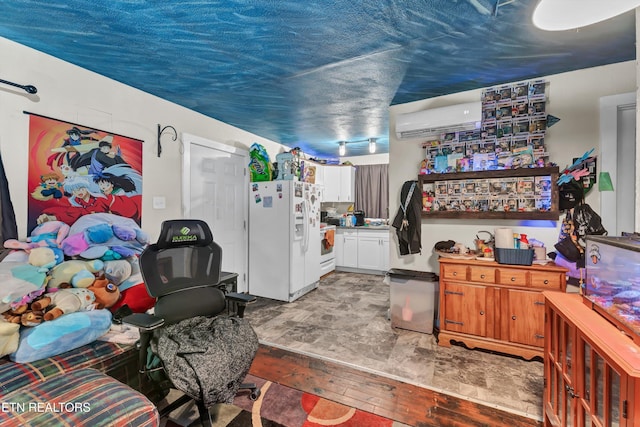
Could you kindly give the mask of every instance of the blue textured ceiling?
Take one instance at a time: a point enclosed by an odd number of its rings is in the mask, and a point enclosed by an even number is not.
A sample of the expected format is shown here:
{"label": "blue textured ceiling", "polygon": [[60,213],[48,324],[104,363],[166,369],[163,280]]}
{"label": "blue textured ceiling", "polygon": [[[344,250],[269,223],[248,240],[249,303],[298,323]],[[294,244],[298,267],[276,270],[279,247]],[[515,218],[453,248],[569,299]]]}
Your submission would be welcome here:
{"label": "blue textured ceiling", "polygon": [[[536,0],[333,0],[319,1],[277,0],[163,1],[151,0],[60,0],[38,1],[12,0],[3,2],[0,18],[0,36],[4,37],[285,145],[301,147],[306,154],[321,158],[336,158],[339,140],[357,141],[377,137],[379,152],[388,152],[388,106],[498,84],[635,59],[635,21],[633,12],[577,31],[546,33],[534,28],[530,19]],[[349,155],[367,154],[367,143],[348,145]]]}

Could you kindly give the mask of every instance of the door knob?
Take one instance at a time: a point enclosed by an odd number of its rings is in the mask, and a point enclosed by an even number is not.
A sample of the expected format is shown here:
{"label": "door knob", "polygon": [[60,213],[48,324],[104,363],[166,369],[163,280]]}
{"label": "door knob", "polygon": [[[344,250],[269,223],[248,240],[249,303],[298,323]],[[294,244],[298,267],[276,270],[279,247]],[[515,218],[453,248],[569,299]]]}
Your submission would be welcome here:
{"label": "door knob", "polygon": [[575,392],[574,388],[568,385],[566,385],[565,388],[568,393],[569,396],[573,398],[578,398],[581,397],[577,394],[575,394]]}

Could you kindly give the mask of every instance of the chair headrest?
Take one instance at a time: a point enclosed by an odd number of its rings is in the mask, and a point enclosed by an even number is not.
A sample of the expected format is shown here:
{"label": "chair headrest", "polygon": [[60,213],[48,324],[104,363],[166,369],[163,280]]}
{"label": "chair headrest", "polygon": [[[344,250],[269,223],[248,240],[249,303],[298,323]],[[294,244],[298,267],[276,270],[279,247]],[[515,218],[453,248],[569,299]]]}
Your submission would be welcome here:
{"label": "chair headrest", "polygon": [[187,219],[182,219],[178,220],[167,220],[162,223],[160,234],[158,238],[157,245],[158,249],[164,249],[188,246],[207,246],[213,242],[213,238],[212,233],[207,223],[201,220]]}

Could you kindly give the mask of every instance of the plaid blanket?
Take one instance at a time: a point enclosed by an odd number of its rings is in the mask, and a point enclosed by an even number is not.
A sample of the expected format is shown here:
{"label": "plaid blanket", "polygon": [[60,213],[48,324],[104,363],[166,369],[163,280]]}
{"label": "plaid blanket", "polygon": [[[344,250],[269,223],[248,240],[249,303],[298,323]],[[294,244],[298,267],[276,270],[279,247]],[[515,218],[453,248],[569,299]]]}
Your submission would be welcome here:
{"label": "plaid blanket", "polygon": [[[0,359],[0,401],[3,401],[6,394],[27,386],[31,386],[37,382],[41,382],[52,376],[62,374],[74,370],[91,367],[113,376],[128,385],[130,381],[137,382],[137,350],[132,346],[100,341],[95,341],[89,344],[53,357],[40,360],[30,363],[14,363],[5,358]],[[133,371],[132,375],[128,375],[121,372],[127,365],[133,363],[129,371]]]}
{"label": "plaid blanket", "polygon": [[66,427],[89,426],[93,427],[130,426],[144,427],[159,426],[159,417],[155,406],[143,395],[114,379],[94,369],[87,368],[73,370],[69,372],[48,377],[46,381],[33,383],[28,387],[23,387],[3,395],[0,416],[0,425],[9,427],[40,426],[52,425]]}

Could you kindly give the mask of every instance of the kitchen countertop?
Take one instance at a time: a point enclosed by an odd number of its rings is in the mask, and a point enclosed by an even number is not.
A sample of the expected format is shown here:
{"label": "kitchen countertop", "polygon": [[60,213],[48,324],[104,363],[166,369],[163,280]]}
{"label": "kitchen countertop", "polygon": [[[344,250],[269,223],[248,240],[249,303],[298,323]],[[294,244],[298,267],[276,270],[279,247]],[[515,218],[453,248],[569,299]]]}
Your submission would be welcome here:
{"label": "kitchen countertop", "polygon": [[387,230],[391,227],[387,225],[383,225],[379,226],[357,226],[353,227],[343,226],[337,226],[337,229],[354,230]]}
{"label": "kitchen countertop", "polygon": [[320,228],[321,231],[330,230],[336,230],[337,226],[333,225],[329,225],[325,223],[321,223]]}

